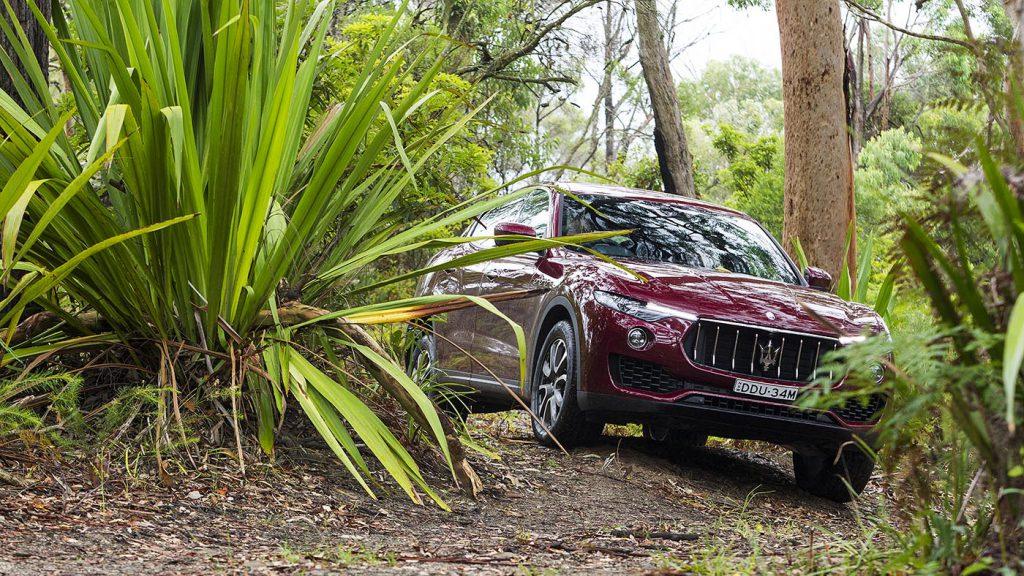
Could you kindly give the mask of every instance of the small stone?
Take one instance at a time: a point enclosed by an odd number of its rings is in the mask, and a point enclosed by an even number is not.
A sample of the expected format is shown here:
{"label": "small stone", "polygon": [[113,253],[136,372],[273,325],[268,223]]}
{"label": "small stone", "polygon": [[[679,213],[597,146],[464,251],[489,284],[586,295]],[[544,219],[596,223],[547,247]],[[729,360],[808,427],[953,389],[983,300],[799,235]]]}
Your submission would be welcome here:
{"label": "small stone", "polygon": [[198,500],[202,498],[202,494],[198,491],[194,490],[187,495],[188,498],[192,500]]}

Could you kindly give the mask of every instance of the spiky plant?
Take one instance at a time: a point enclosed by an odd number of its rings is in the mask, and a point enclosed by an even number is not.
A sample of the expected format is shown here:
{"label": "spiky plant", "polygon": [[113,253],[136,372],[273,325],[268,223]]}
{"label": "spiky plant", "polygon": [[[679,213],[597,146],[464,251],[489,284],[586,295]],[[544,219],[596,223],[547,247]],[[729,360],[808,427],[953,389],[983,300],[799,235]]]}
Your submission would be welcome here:
{"label": "spiky plant", "polygon": [[[408,23],[400,9],[369,54],[348,96],[308,135],[304,132],[311,93],[335,1],[69,0],[49,24],[37,13],[69,84],[75,112],[62,114],[15,18],[0,23],[16,54],[0,54],[0,64],[13,78],[21,104],[0,92],[0,208],[4,214],[1,278],[11,293],[0,305],[5,342],[16,347],[2,358],[5,364],[57,351],[117,343],[159,375],[164,404],[177,408],[180,388],[230,390],[237,446],[242,453],[237,413],[255,414],[261,446],[272,452],[275,426],[289,398],[295,400],[349,471],[372,495],[356,437],[414,500],[421,491],[432,495],[413,459],[384,423],[353,393],[346,369],[326,366],[345,348],[432,438],[463,488],[479,487],[448,421],[358,324],[406,321],[466,304],[466,299],[434,297],[379,304],[355,310],[325,311],[297,302],[344,285],[374,260],[410,250],[465,240],[419,240],[511,199],[487,194],[424,221],[397,228],[383,225],[394,200],[415,186],[415,172],[471,119],[471,113],[413,141],[402,142],[401,128],[433,94],[429,88],[443,61],[423,61],[389,40]],[[312,326],[326,330],[325,349],[310,350],[292,341],[296,331]],[[544,247],[546,241],[530,240],[474,255],[478,260]],[[71,123],[86,137],[87,149],[77,150],[67,134]],[[33,302],[48,311],[24,320],[23,311]],[[397,97],[388,87],[403,85]]]}

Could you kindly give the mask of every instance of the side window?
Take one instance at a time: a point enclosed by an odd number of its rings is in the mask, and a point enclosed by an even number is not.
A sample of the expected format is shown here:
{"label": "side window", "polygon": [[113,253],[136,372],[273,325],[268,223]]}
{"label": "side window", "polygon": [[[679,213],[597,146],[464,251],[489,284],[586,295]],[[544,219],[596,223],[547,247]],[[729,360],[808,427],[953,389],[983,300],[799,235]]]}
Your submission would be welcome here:
{"label": "side window", "polygon": [[549,191],[542,189],[529,194],[524,198],[523,205],[523,210],[517,222],[528,225],[534,228],[537,232],[538,237],[546,237],[550,220],[550,212]]}
{"label": "side window", "polygon": [[[494,234],[494,227],[498,224],[506,222],[519,222],[519,214],[524,201],[520,199],[492,210],[480,216],[479,221],[471,228],[470,236],[490,236]],[[479,244],[483,247],[493,247],[494,243],[492,239],[479,241]]]}

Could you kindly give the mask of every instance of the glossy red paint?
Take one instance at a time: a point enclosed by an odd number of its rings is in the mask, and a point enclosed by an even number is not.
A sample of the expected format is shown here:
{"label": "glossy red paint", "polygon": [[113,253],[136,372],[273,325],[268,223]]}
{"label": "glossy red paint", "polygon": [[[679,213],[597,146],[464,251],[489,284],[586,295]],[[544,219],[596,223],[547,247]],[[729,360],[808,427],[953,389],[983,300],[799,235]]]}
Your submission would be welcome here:
{"label": "glossy red paint", "polygon": [[814,267],[808,267],[805,272],[805,279],[810,287],[827,292],[832,290],[834,284],[832,276],[827,271]]}
{"label": "glossy red paint", "polygon": [[[794,285],[741,275],[693,269],[671,264],[643,261],[619,260],[629,272],[583,252],[559,248],[539,254],[523,255],[493,261],[480,270],[461,270],[456,282],[447,282],[437,274],[422,281],[418,293],[456,293],[458,285],[466,292],[481,295],[518,289],[531,291],[530,297],[497,306],[526,330],[531,366],[536,345],[553,315],[566,314],[573,320],[582,353],[579,384],[582,391],[596,398],[641,401],[645,411],[677,407],[690,395],[738,398],[732,389],[738,375],[693,363],[682,347],[696,317],[839,339],[886,331],[884,323],[870,308],[844,300],[807,284]],[[461,347],[474,352],[489,370],[473,368],[464,374],[465,366],[451,354],[440,354],[440,367],[480,391],[497,405],[511,405],[504,390],[491,384],[496,376],[518,387],[523,398],[528,397],[527,382],[520,380],[517,347],[512,329],[492,315],[477,311],[470,335],[461,319],[437,329],[446,338],[463,341]],[[700,383],[703,390],[660,394],[622,387],[614,381],[609,359],[614,355],[627,356],[657,364],[680,380]],[[651,323],[597,303],[593,295],[598,289],[674,309],[680,314]],[[575,195],[603,195],[700,206],[704,209],[739,214],[723,207],[659,193],[588,185],[559,185]],[[550,195],[548,235],[559,235],[563,196],[542,186],[537,193]],[[626,333],[634,327],[643,327],[654,336],[652,344],[640,352],[626,345]],[[835,426],[851,433],[867,433],[872,424],[848,423],[832,413]],[[494,227],[496,233],[524,234],[526,223],[502,222]],[[789,406],[785,404],[742,396],[744,402],[769,406]],[[623,410],[622,420],[627,421],[648,417]],[[466,248],[459,247],[437,259],[450,259]],[[773,380],[745,375],[744,379],[771,384]],[[810,279],[820,287],[823,279],[813,272]],[[604,418],[609,416],[606,401],[600,410]],[[477,237],[480,232],[472,228],[466,234]]]}

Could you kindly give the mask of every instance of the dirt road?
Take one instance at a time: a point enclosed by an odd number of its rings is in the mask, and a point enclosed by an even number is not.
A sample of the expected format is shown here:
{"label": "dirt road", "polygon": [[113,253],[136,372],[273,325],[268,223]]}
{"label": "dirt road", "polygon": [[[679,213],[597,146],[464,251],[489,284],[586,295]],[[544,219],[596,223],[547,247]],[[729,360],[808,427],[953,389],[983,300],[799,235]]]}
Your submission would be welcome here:
{"label": "dirt road", "polygon": [[83,473],[81,464],[24,471],[34,483],[24,489],[0,485],[0,575],[53,574],[360,573],[443,574],[806,573],[884,543],[878,525],[884,498],[876,481],[856,505],[839,505],[806,495],[794,487],[788,455],[776,450],[763,455],[726,444],[670,455],[636,437],[608,437],[603,444],[565,454],[535,446],[526,430],[526,417],[507,414],[473,419],[481,439],[502,456],[500,461],[475,458],[487,488],[478,502],[444,491],[453,511],[449,514],[432,505],[416,506],[397,493],[375,501],[361,495],[326,454],[295,449],[281,467],[251,465],[243,483],[236,468],[211,461],[200,474],[162,489],[142,472],[131,478],[105,478],[102,468]]}

